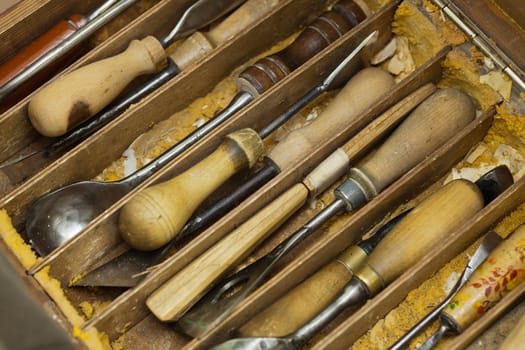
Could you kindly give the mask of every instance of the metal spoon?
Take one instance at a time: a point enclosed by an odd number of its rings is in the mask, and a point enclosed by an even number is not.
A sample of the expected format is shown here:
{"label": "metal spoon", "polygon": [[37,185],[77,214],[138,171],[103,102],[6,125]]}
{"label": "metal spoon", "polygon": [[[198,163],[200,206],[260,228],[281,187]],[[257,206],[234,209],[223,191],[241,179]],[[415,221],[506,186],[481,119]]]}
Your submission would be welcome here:
{"label": "metal spoon", "polygon": [[194,131],[183,140],[169,149],[153,161],[122,180],[114,182],[83,181],[71,184],[53,191],[41,197],[33,203],[28,210],[26,222],[26,237],[38,254],[44,256],[79,233],[91,221],[127,193],[154,173],[190,147],[230,116],[221,114],[219,118],[215,117]]}

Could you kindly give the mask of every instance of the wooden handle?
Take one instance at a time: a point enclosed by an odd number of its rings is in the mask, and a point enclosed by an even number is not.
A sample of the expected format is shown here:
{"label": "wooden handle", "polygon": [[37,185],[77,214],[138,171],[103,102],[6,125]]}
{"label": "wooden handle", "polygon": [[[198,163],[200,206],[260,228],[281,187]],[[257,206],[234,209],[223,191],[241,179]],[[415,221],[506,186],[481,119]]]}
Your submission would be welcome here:
{"label": "wooden handle", "polygon": [[251,167],[262,153],[264,148],[263,142],[255,131],[251,129],[241,129],[226,136],[226,140],[212,153],[204,159],[183,173],[168,181],[150,187],[140,192],[123,207],[120,213],[119,224],[122,237],[133,247],[140,250],[154,250],[169,242],[180,230],[202,201],[236,172],[245,167]]}
{"label": "wooden handle", "polygon": [[442,312],[442,316],[451,322],[457,332],[461,332],[484,314],[489,309],[500,300],[509,292],[525,280],[525,225],[522,225],[511,235],[494,249],[484,262],[472,275],[467,282],[458,292],[451,302]]}
{"label": "wooden handle", "polygon": [[327,307],[340,292],[353,275],[352,271],[363,263],[366,258],[366,253],[356,245],[348,249],[336,260],[328,264],[290,291],[252,319],[238,331],[243,336],[255,336],[274,337],[285,336],[294,332]]}
{"label": "wooden handle", "polygon": [[247,28],[270,12],[275,6],[279,4],[279,0],[249,0],[241,6],[229,16],[207,32],[197,32],[193,34],[180,44],[170,56],[181,70],[198,61],[210,53],[213,49],[229,40],[243,30]]}
{"label": "wooden handle", "polygon": [[253,248],[278,227],[294,212],[306,202],[308,192],[303,185],[297,184],[236,229],[223,239],[192,262],[153,293],[147,300],[147,307],[162,321],[176,321],[205,294],[208,289],[228,270],[248,255]]}
{"label": "wooden handle", "polygon": [[272,159],[282,170],[301,160],[323,141],[331,137],[333,133],[345,128],[347,124],[352,122],[390,90],[394,84],[394,80],[391,75],[379,68],[365,68],[355,75],[329,104],[325,110],[309,125],[293,131],[283,140],[278,143],[268,154],[268,158]]}
{"label": "wooden handle", "polygon": [[260,60],[240,73],[238,84],[240,90],[249,92],[255,95],[261,94],[286,76],[309,59],[340,37],[366,18],[366,14],[370,11],[363,9],[352,0],[340,0],[331,10],[323,14],[305,29],[301,33],[290,46],[277,53]]}
{"label": "wooden handle", "polygon": [[369,257],[366,265],[355,274],[370,288],[370,293],[374,294],[416,263],[431,249],[440,243],[451,232],[460,225],[467,221],[483,207],[483,197],[478,187],[470,181],[459,179],[449,183],[437,191],[411,211],[404,219],[400,221],[378,245]]}
{"label": "wooden handle", "polygon": [[371,153],[351,170],[351,177],[368,190],[373,195],[379,192],[409,170],[463,128],[475,118],[475,108],[469,96],[456,89],[444,89],[437,91],[419,105],[377,150]]}
{"label": "wooden handle", "polygon": [[159,41],[151,35],[141,40],[133,40],[125,51],[115,56],[89,64],[59,78],[45,87],[35,94],[28,107],[29,117],[35,129],[43,135],[51,137],[60,136],[81,122],[91,117],[112,101],[133,79],[140,75],[155,72],[157,64],[165,60],[165,52]]}
{"label": "wooden handle", "polygon": [[505,339],[498,349],[499,350],[513,350],[520,349],[525,343],[525,316],[523,316],[518,323],[512,330]]}
{"label": "wooden handle", "polygon": [[87,23],[85,17],[78,15],[73,15],[67,20],[59,22],[43,35],[38,38],[0,66],[0,86],[3,85],[13,78],[29,66],[46,53],[55,47]]}

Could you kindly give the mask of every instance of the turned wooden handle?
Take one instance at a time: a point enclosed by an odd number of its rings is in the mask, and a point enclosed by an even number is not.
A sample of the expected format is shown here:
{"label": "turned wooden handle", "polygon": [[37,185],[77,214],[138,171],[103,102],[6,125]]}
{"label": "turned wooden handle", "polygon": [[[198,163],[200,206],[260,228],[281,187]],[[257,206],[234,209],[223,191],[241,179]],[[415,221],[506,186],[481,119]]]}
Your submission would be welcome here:
{"label": "turned wooden handle", "polygon": [[442,312],[442,316],[451,322],[456,332],[461,332],[484,314],[489,309],[507,294],[525,280],[525,225],[522,225],[506,239],[499,244],[490,254],[485,261],[472,275],[464,286],[460,289],[451,302]]}
{"label": "turned wooden handle", "polygon": [[520,349],[525,343],[525,316],[523,316],[518,323],[507,336],[504,341],[497,350],[513,350]]}
{"label": "turned wooden handle", "polygon": [[170,56],[181,70],[205,57],[216,47],[226,42],[243,30],[247,28],[270,12],[275,6],[279,4],[279,0],[248,0],[241,6],[233,12],[233,13],[207,32],[196,32],[190,36],[181,43]]}
{"label": "turned wooden handle", "polygon": [[306,27],[290,46],[277,53],[260,60],[240,73],[238,84],[239,90],[249,92],[255,95],[261,94],[286,76],[309,59],[346,33],[360,22],[365,19],[369,11],[363,3],[357,4],[352,0],[341,0],[334,5],[330,11],[324,13],[310,25]]}
{"label": "turned wooden handle", "polygon": [[243,337],[250,336],[257,336],[274,337],[285,336],[294,332],[326,308],[341,291],[345,285],[353,276],[352,270],[358,267],[366,258],[366,254],[360,247],[352,246],[343,253],[340,258],[326,265],[253,318],[245,325],[238,330]]}
{"label": "turned wooden handle", "polygon": [[357,118],[391,89],[394,84],[394,80],[390,74],[379,68],[366,68],[357,73],[328,105],[324,111],[309,125],[293,131],[283,140],[278,143],[267,155],[282,170],[303,159],[320,143],[330,137],[336,132],[340,130]]}
{"label": "turned wooden handle", "polygon": [[81,122],[91,117],[112,101],[133,79],[140,75],[155,72],[157,64],[165,60],[165,52],[160,42],[151,35],[141,40],[133,40],[125,51],[115,56],[87,65],[60,77],[56,80],[43,88],[35,94],[28,107],[28,112],[31,122],[37,131],[48,137],[60,136]]}
{"label": "turned wooden handle", "polygon": [[241,129],[226,136],[226,140],[212,153],[204,159],[183,173],[168,181],[150,187],[140,192],[127,203],[120,212],[119,225],[122,236],[132,247],[141,250],[154,250],[169,242],[180,230],[201,202],[236,172],[245,167],[251,167],[262,153],[264,148],[263,142],[255,131],[251,129]]}
{"label": "turned wooden handle", "polygon": [[420,104],[378,149],[371,153],[351,170],[351,177],[369,191],[368,196],[372,196],[379,192],[409,170],[463,128],[475,118],[475,108],[469,96],[457,89],[445,89],[437,91]]}
{"label": "turned wooden handle", "polygon": [[429,251],[444,239],[446,239],[446,235],[468,220],[483,207],[483,197],[478,187],[470,181],[459,179],[451,182],[440,189],[416,207],[402,220],[395,226],[370,255],[365,266],[355,273],[369,288],[371,294],[375,294],[383,287],[388,284],[416,263]]}
{"label": "turned wooden handle", "polygon": [[253,248],[278,227],[294,212],[306,202],[308,192],[303,185],[297,184],[236,229],[223,239],[192,262],[158,289],[148,298],[146,303],[149,309],[162,321],[176,321],[207,292],[216,281],[227,271],[247,256]]}

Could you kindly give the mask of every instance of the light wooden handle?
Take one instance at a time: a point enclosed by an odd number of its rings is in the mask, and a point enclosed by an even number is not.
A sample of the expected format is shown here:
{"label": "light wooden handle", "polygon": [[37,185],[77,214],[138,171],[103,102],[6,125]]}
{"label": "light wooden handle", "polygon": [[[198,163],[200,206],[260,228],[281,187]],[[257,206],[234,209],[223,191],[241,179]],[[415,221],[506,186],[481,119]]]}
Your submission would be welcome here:
{"label": "light wooden handle", "polygon": [[280,141],[268,155],[282,170],[303,159],[321,142],[329,138],[336,132],[342,129],[358,117],[390,90],[394,84],[394,80],[390,74],[379,68],[365,68],[355,75],[329,104],[325,110],[309,125],[293,131],[284,140]]}
{"label": "light wooden handle", "polygon": [[280,2],[277,0],[249,0],[241,6],[229,16],[208,32],[196,32],[179,45],[170,56],[176,64],[181,70],[198,61],[206,56],[216,47],[226,42],[239,33],[250,26],[271,11]]}
{"label": "light wooden handle", "polygon": [[127,203],[120,212],[119,225],[122,236],[132,247],[141,250],[155,250],[168,242],[178,233],[197,207],[215,190],[237,171],[243,168],[254,164],[263,151],[263,142],[257,133],[251,129],[241,129],[226,136],[226,140],[210,155],[183,173],[168,181],[150,187],[140,192]]}
{"label": "light wooden handle", "polygon": [[483,197],[478,187],[470,181],[459,179],[451,182],[440,189],[412,210],[404,219],[400,221],[380,243],[371,254],[364,268],[355,273],[370,289],[371,294],[375,294],[383,287],[388,284],[416,263],[430,250],[441,242],[447,235],[460,225],[468,220],[484,206]]}
{"label": "light wooden handle", "polygon": [[226,271],[246,257],[253,248],[278,227],[294,212],[306,202],[308,192],[303,185],[297,184],[236,229],[223,239],[192,262],[153,293],[147,300],[147,306],[154,313],[156,317],[163,321],[176,321],[220,278]]}
{"label": "light wooden handle", "polygon": [[368,189],[372,196],[379,192],[413,167],[459,131],[475,118],[475,108],[469,96],[457,89],[444,89],[437,91],[420,104],[378,149],[371,153],[351,170],[351,177],[355,178],[357,182]]}
{"label": "light wooden handle", "polygon": [[60,136],[81,122],[93,116],[108,104],[135,78],[140,75],[155,72],[157,64],[165,60],[165,52],[159,41],[151,35],[141,40],[133,40],[125,51],[115,56],[87,65],[60,77],[35,94],[28,107],[29,118],[37,131],[43,135],[51,137]]}
{"label": "light wooden handle", "polygon": [[290,291],[252,319],[238,331],[243,337],[250,336],[274,337],[285,336],[294,332],[326,308],[341,291],[345,285],[353,276],[352,270],[360,265],[366,258],[366,254],[360,247],[352,246],[343,253],[338,259],[328,264]]}
{"label": "light wooden handle", "polygon": [[505,339],[498,349],[499,350],[513,350],[520,349],[525,343],[525,316],[522,317],[516,326],[512,330]]}
{"label": "light wooden handle", "polygon": [[457,332],[461,332],[484,314],[489,309],[507,294],[525,280],[525,225],[522,225],[510,236],[496,247],[487,258],[483,264],[474,272],[467,282],[458,292],[451,302],[442,312],[442,316],[449,320]]}

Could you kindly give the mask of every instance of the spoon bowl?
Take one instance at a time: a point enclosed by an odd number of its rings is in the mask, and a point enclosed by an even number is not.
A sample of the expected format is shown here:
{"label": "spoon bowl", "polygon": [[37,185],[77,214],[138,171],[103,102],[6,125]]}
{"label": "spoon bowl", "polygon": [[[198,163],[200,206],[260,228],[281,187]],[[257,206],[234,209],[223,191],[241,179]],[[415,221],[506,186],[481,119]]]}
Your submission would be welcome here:
{"label": "spoon bowl", "polygon": [[132,188],[125,182],[114,182],[108,183],[88,181],[83,181],[60,188],[45,195],[33,203],[28,210],[26,225],[26,232],[27,238],[39,255],[44,256],[76,235],[95,218],[128,192]]}

